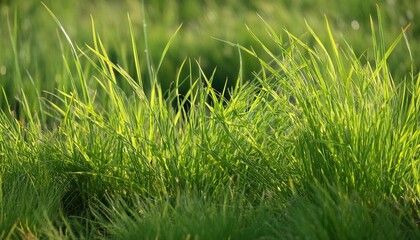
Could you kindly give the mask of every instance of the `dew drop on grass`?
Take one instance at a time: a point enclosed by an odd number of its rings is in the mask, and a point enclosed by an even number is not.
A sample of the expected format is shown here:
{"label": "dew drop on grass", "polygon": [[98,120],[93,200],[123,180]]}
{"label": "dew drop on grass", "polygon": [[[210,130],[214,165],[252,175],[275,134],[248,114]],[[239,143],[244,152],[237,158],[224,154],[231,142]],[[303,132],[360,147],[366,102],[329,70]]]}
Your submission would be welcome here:
{"label": "dew drop on grass", "polygon": [[360,25],[357,20],[353,20],[351,23],[351,27],[355,30],[358,30],[360,27]]}
{"label": "dew drop on grass", "polygon": [[394,0],[387,0],[388,5],[393,6],[395,5],[396,1]]}
{"label": "dew drop on grass", "polygon": [[412,11],[411,10],[407,10],[406,13],[407,18],[410,20],[412,20],[414,17],[414,15]]}
{"label": "dew drop on grass", "polygon": [[6,75],[7,71],[7,70],[6,66],[2,65],[0,68],[0,75]]}

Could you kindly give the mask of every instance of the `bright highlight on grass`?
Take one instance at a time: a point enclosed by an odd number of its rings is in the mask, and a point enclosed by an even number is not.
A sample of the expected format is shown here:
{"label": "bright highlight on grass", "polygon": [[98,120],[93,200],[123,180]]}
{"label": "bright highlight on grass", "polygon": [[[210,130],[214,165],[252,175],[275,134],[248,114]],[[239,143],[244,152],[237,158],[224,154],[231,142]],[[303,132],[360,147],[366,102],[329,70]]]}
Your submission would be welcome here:
{"label": "bright highlight on grass", "polygon": [[[257,46],[264,50],[265,54],[258,54],[253,49],[235,44],[242,56],[248,54],[260,61],[261,69],[252,82],[242,79],[241,73],[248,70],[241,67],[236,86],[220,91],[213,89],[214,75],[205,75],[198,62],[185,59],[179,68],[190,72],[188,79],[181,79],[181,74],[176,75],[170,89],[165,91],[161,87],[158,73],[176,35],[182,28],[178,28],[168,41],[156,66],[150,58],[142,71],[138,56],[149,48],[138,45],[138,34],[127,17],[131,40],[130,45],[135,65],[135,76],[111,60],[92,18],[92,43],[81,46],[74,44],[61,23],[52,11],[48,11],[64,36],[62,74],[68,77],[69,84],[56,92],[36,92],[37,100],[29,98],[23,89],[19,119],[12,110],[0,113],[0,239],[26,238],[79,239],[83,238],[158,239],[415,239],[420,237],[420,192],[419,173],[420,132],[419,128],[420,76],[414,72],[408,73],[407,78],[396,81],[389,70],[387,60],[403,37],[406,28],[389,47],[385,45],[379,9],[378,25],[371,21],[374,60],[370,61],[354,53],[350,45],[339,45],[327,19],[325,23],[329,39],[323,42],[308,22],[307,27],[312,45],[286,31],[287,39],[282,38],[268,23],[266,29],[276,46],[273,50],[249,28]],[[187,83],[191,87],[181,95],[179,88]],[[191,69],[196,63],[201,71],[195,74]],[[31,107],[32,101],[40,101],[37,110]]]}

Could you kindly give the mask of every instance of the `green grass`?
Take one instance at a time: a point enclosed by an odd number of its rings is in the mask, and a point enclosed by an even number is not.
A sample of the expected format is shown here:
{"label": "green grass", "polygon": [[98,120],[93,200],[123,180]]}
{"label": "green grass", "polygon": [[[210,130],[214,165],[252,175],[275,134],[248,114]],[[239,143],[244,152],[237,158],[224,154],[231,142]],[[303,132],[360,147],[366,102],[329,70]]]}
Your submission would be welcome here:
{"label": "green grass", "polygon": [[[214,76],[213,86],[220,92],[227,81],[228,86],[234,86],[240,65],[247,70],[242,73],[245,80],[255,79],[253,73],[260,70],[258,62],[250,56],[244,54],[240,64],[238,50],[216,39],[223,39],[252,49],[261,54],[263,49],[255,45],[251,36],[246,29],[247,24],[272,49],[276,48],[266,31],[259,15],[283,37],[288,37],[281,29],[286,29],[312,46],[316,44],[306,31],[305,18],[323,41],[328,40],[328,34],[325,30],[323,16],[328,15],[335,39],[341,45],[346,45],[341,36],[350,42],[357,56],[365,55],[368,62],[373,60],[371,36],[369,16],[373,15],[376,22],[376,3],[381,7],[383,14],[382,23],[386,45],[390,45],[407,24],[412,23],[406,34],[410,42],[411,56],[402,40],[389,60],[390,70],[396,80],[402,79],[413,65],[415,73],[419,71],[420,62],[414,56],[419,55],[420,47],[413,39],[420,37],[419,27],[414,20],[420,13],[420,5],[410,0],[362,1],[358,0],[329,2],[324,0],[315,2],[306,0],[282,1],[269,0],[260,2],[231,0],[227,1],[209,0],[204,3],[197,1],[146,1],[145,5],[147,16],[144,16],[141,1],[134,0],[114,1],[91,0],[78,3],[59,3],[55,1],[45,0],[45,4],[55,13],[73,41],[84,49],[85,43],[92,45],[91,16],[95,19],[97,31],[101,36],[110,58],[114,62],[122,66],[130,75],[138,80],[130,42],[131,34],[127,22],[127,12],[130,14],[133,30],[138,46],[138,61],[142,70],[147,68],[144,36],[142,32],[144,17],[147,21],[149,58],[152,65],[156,66],[166,43],[176,29],[182,24],[183,26],[173,42],[159,71],[159,80],[164,91],[172,86],[182,61],[186,58],[199,60],[201,68],[209,76],[217,66]],[[37,96],[29,90],[33,88],[56,93],[56,89],[67,91],[70,87],[62,57],[69,58],[69,49],[62,36],[58,37],[57,27],[38,0],[17,0],[15,1],[1,1],[0,6],[0,48],[4,49],[0,57],[0,84],[5,87],[9,103],[13,106],[22,100],[20,88],[24,88],[33,108],[38,108]],[[181,79],[188,78],[189,69],[185,68],[181,73]],[[181,94],[188,91],[189,84],[185,82],[180,89]],[[0,108],[7,109],[3,96],[0,96]],[[147,71],[142,71],[143,82],[149,82]],[[193,65],[191,69],[196,76],[199,72],[198,67]],[[358,22],[359,28],[352,28],[352,22]],[[41,92],[41,97],[50,97]]]}
{"label": "green grass", "polygon": [[[178,56],[181,60],[172,75],[164,74],[167,61],[174,65],[172,49],[179,50],[179,40],[188,39],[182,29],[191,27],[198,5],[182,16],[189,20],[180,28],[176,25],[170,36],[154,31],[150,24],[141,28],[141,38],[135,15],[124,16],[128,32],[126,40],[115,38],[113,43],[99,32],[101,28],[97,20],[89,19],[90,37],[83,43],[73,41],[71,34],[51,5],[41,15],[57,27],[57,38],[45,47],[53,53],[55,47],[61,50],[61,61],[54,58],[25,63],[36,56],[18,57],[27,50],[30,54],[43,51],[18,37],[22,29],[12,30],[22,20],[15,19],[9,30],[9,44],[16,47],[7,52],[16,84],[2,85],[4,105],[0,118],[0,238],[95,239],[112,238],[123,239],[416,239],[420,237],[419,129],[420,77],[412,59],[408,58],[413,67],[402,74],[404,67],[395,72],[391,57],[411,51],[408,32],[402,32],[390,41],[385,33],[386,18],[376,9],[377,16],[360,23],[370,29],[370,47],[365,54],[353,49],[352,41],[337,36],[329,19],[322,18],[323,28],[313,28],[309,17],[304,36],[285,30],[281,33],[268,21],[258,20],[262,29],[248,24],[248,43],[238,45],[234,39],[216,41],[237,54],[238,69],[233,83],[219,89],[217,70],[209,73],[201,59],[195,60]],[[166,42],[156,53],[152,43],[139,39],[153,39],[153,34],[162,34]],[[120,51],[133,59],[116,65],[112,51]],[[311,4],[300,0],[302,11]],[[172,79],[171,87],[164,84],[168,75]],[[228,1],[227,5],[234,9],[236,1]],[[153,22],[153,12],[144,23]],[[246,62],[251,59],[254,63],[250,69]],[[41,62],[57,60],[51,65]],[[42,79],[56,79],[44,83]],[[143,55],[145,49],[151,55]]]}

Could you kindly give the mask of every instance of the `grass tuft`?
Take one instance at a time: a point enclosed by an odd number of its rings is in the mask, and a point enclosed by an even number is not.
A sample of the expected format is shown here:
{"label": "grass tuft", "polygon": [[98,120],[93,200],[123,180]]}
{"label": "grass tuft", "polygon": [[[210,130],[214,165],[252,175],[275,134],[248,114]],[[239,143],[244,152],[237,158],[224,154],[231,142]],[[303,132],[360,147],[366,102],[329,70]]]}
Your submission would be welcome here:
{"label": "grass tuft", "polygon": [[[64,87],[36,92],[38,107],[32,108],[32,99],[26,90],[21,89],[19,119],[13,110],[0,111],[0,215],[0,238],[26,238],[88,239],[95,238],[146,239],[278,239],[306,238],[321,239],[400,238],[415,239],[420,236],[419,225],[419,138],[420,76],[413,73],[403,80],[393,78],[388,61],[398,43],[405,35],[406,28],[388,47],[385,43],[381,15],[378,9],[378,24],[371,20],[374,59],[356,54],[350,44],[340,45],[326,16],[327,41],[307,22],[308,41],[285,30],[285,39],[263,20],[271,42],[267,43],[248,27],[255,44],[263,52],[225,41],[239,51],[239,63],[244,64],[245,55],[258,61],[261,69],[252,82],[244,78],[245,66],[240,66],[236,84],[215,88],[217,68],[209,74],[199,61],[184,59],[172,81],[170,88],[164,89],[159,74],[181,28],[177,28],[163,49],[156,69],[151,58],[146,25],[142,27],[147,61],[148,86],[141,71],[140,54],[133,23],[128,16],[129,44],[135,68],[134,74],[114,60],[91,17],[92,42],[80,46],[71,40],[70,35],[52,11],[46,7],[70,48],[62,47],[63,64],[58,75],[67,81]],[[3,87],[3,96],[8,99],[8,91]]]}

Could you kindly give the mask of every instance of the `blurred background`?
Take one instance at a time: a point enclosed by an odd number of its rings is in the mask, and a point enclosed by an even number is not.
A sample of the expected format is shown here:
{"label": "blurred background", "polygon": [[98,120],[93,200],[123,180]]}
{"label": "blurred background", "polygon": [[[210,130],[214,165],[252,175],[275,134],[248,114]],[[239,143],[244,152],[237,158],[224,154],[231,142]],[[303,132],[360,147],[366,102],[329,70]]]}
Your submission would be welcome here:
{"label": "blurred background", "polygon": [[[214,82],[215,88],[221,90],[226,82],[228,87],[234,84],[238,76],[240,61],[238,48],[216,39],[221,39],[253,49],[264,57],[259,46],[247,29],[247,26],[269,47],[275,51],[276,47],[266,30],[265,21],[282,36],[286,37],[284,29],[301,38],[309,44],[313,44],[306,27],[305,20],[323,40],[327,38],[324,14],[327,18],[338,42],[344,44],[343,38],[351,45],[357,55],[373,58],[372,53],[366,50],[372,47],[370,16],[377,23],[377,3],[382,13],[385,41],[388,45],[394,41],[403,27],[411,23],[406,35],[411,48],[412,60],[404,40],[400,42],[389,61],[390,68],[396,81],[402,81],[413,66],[415,74],[419,71],[420,39],[420,1],[408,0],[263,0],[161,0],[145,1],[143,10],[141,0],[76,0],[68,1],[44,0],[45,5],[53,11],[75,43],[82,49],[86,49],[86,44],[92,45],[92,33],[91,16],[111,59],[126,69],[131,75],[135,76],[134,62],[127,13],[129,14],[134,27],[143,76],[143,81],[147,80],[143,19],[147,22],[146,35],[153,65],[157,65],[165,45],[178,27],[182,24],[182,28],[175,39],[158,74],[158,78],[164,90],[169,88],[176,78],[180,65],[184,59],[191,59],[193,64],[192,71],[197,72],[197,67],[194,61],[198,61],[206,74],[210,76],[216,68]],[[54,93],[58,89],[65,90],[70,88],[69,78],[63,58],[71,59],[69,47],[54,21],[39,0],[0,0],[0,84],[5,93],[0,95],[0,106],[2,110],[7,109],[6,98],[12,108],[22,101],[22,88],[29,99],[50,96],[44,95],[43,90]],[[244,80],[252,80],[260,68],[258,62],[246,53],[242,53]],[[182,79],[188,76],[190,70],[186,67],[180,74]]]}

